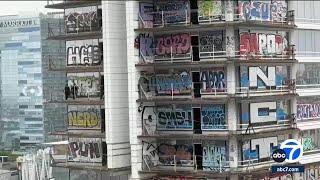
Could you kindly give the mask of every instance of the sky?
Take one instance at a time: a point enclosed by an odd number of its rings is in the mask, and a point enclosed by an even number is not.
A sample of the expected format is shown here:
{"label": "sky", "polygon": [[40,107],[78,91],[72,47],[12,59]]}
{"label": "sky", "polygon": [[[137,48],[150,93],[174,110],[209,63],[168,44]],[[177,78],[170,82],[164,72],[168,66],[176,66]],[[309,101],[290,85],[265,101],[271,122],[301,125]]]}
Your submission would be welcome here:
{"label": "sky", "polygon": [[47,0],[37,1],[16,1],[13,0],[9,1],[0,1],[0,16],[9,15],[15,15],[19,13],[20,12],[34,12],[38,13],[41,12],[45,13],[47,12],[54,11],[51,9],[47,9],[44,7],[47,3]]}

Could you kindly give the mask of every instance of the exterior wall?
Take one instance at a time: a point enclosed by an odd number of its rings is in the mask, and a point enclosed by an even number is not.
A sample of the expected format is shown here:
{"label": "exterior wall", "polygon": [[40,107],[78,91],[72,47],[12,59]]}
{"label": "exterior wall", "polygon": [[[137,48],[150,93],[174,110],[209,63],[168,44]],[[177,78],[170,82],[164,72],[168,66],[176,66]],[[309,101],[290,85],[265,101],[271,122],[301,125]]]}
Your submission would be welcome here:
{"label": "exterior wall", "polygon": [[139,2],[133,1],[126,1],[126,18],[127,40],[127,44],[129,48],[127,48],[127,57],[128,79],[129,101],[129,121],[131,153],[131,172],[132,170],[131,177],[133,179],[139,179],[141,174],[137,173],[142,169],[142,143],[137,139],[137,135],[142,132],[141,120],[140,113],[136,112],[139,105],[136,101],[139,96],[137,84],[140,76],[138,70],[136,70],[135,65],[140,59],[135,55],[137,54],[135,50],[132,46],[134,44],[136,36],[134,29],[138,27],[138,21],[136,21],[136,14],[139,10]]}
{"label": "exterior wall", "polygon": [[320,6],[320,3],[317,1],[292,1],[289,3],[290,9],[295,10],[295,19],[297,23],[309,23],[307,24],[317,23],[318,20],[317,20],[320,14],[317,10]]}
{"label": "exterior wall", "polygon": [[63,68],[65,64],[65,42],[60,40],[52,41],[54,40],[47,40],[49,32],[48,28],[48,24],[51,23],[58,25],[63,20],[59,16],[51,15],[41,16],[41,28],[42,60],[42,70],[43,92],[43,98],[45,103],[43,104],[44,112],[44,117],[45,141],[50,142],[55,140],[60,139],[48,134],[52,132],[57,132],[65,130],[67,126],[65,119],[65,113],[67,110],[67,106],[62,104],[53,104],[47,102],[54,101],[62,101],[64,98],[64,88],[66,80],[65,71],[51,71],[50,68]]}

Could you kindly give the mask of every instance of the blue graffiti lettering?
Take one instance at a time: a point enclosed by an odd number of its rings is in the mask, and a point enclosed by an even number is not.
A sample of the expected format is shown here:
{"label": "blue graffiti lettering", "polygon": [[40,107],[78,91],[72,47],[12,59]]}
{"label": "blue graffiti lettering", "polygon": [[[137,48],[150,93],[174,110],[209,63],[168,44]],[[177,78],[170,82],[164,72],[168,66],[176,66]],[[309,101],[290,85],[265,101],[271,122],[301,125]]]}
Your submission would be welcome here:
{"label": "blue graffiti lettering", "polygon": [[201,74],[201,78],[200,76],[201,82],[205,82],[204,86],[202,90],[204,91],[202,92],[219,91],[225,91],[226,86],[225,83],[225,78],[224,71],[222,70],[210,70],[206,71],[202,71]]}
{"label": "blue graffiti lettering", "polygon": [[224,105],[210,105],[212,106],[208,106],[202,107],[201,112],[201,126],[202,130],[223,129],[226,129],[225,124],[226,124],[225,119],[225,110]]}

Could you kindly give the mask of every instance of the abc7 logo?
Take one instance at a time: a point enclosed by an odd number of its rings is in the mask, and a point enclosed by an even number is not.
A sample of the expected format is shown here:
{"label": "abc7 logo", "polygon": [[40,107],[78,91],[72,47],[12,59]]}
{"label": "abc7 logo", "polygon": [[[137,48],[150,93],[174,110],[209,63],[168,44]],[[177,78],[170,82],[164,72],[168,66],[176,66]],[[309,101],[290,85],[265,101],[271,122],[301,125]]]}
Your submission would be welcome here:
{"label": "abc7 logo", "polygon": [[275,162],[279,162],[280,163],[285,161],[286,159],[286,155],[285,151],[281,149],[278,149],[274,151],[272,155],[272,157]]}
{"label": "abc7 logo", "polygon": [[289,163],[291,163],[298,162],[299,160],[303,155],[303,148],[300,142],[294,139],[289,139],[281,143],[280,149],[275,150],[272,155],[273,160],[277,162],[281,162],[285,161]]}

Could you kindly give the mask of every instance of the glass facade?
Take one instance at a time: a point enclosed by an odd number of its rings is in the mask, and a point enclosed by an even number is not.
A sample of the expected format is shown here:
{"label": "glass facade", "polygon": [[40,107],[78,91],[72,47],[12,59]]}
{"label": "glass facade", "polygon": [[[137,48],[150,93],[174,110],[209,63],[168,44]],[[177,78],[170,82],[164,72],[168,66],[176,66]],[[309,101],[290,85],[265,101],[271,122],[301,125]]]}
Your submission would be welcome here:
{"label": "glass facade", "polygon": [[43,90],[43,70],[42,66],[43,52],[47,49],[44,45],[48,45],[44,40],[44,28],[41,24],[43,17],[39,16],[26,17],[18,16],[8,16],[0,18],[0,22],[4,25],[0,29],[0,54],[1,60],[0,64],[1,72],[1,132],[1,144],[0,149],[5,150],[24,150],[35,147],[45,141],[44,113]]}

